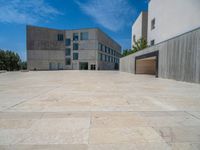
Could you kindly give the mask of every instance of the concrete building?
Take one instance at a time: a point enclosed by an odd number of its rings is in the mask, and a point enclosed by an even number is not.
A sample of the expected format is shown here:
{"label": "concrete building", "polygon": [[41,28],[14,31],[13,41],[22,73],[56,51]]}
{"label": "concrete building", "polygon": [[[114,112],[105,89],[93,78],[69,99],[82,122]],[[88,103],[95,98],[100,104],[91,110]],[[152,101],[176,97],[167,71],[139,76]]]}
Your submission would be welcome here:
{"label": "concrete building", "polygon": [[[138,74],[152,74],[158,77],[173,79],[181,81],[185,81],[189,82],[200,83],[200,18],[199,20],[200,12],[200,0],[167,0],[163,1],[159,0],[149,0],[148,21],[148,28],[147,39],[150,46],[143,50],[128,56],[120,59],[120,70],[123,71]],[[140,33],[142,27],[144,27],[143,22],[140,15],[136,21],[133,27],[133,31],[132,35],[136,35],[139,31]]]}
{"label": "concrete building", "polygon": [[121,46],[107,35],[99,29],[96,28],[92,29],[68,30],[58,30],[38,27],[32,26],[27,26],[27,55],[28,69],[31,70],[92,70],[113,70],[119,68],[119,59],[121,55]]}
{"label": "concrete building", "polygon": [[134,23],[132,27],[132,40],[131,44],[132,43],[131,47],[133,47],[133,46],[137,40],[141,39],[142,38],[146,40],[147,40],[147,33],[148,17],[148,12],[141,12],[141,13],[137,19]]}
{"label": "concrete building", "polygon": [[134,43],[134,42],[141,38],[143,38],[147,40],[148,41],[148,45],[154,45],[167,40],[171,38],[192,30],[199,27],[200,25],[200,18],[199,20],[200,12],[200,1],[198,0],[167,0],[163,1],[159,0],[149,0],[148,8],[148,12],[141,12],[141,13],[137,19],[133,24],[132,29],[132,47]]}

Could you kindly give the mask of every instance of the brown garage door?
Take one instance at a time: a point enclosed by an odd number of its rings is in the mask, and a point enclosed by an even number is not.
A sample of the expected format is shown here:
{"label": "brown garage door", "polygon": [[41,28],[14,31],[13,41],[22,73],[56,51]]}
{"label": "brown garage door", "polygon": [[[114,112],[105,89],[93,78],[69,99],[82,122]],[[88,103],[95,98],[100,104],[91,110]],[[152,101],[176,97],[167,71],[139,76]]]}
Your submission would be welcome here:
{"label": "brown garage door", "polygon": [[138,56],[136,57],[135,62],[135,73],[138,74],[143,74],[156,75],[154,76],[158,77],[158,53],[159,55],[158,51],[150,53],[144,55]]}

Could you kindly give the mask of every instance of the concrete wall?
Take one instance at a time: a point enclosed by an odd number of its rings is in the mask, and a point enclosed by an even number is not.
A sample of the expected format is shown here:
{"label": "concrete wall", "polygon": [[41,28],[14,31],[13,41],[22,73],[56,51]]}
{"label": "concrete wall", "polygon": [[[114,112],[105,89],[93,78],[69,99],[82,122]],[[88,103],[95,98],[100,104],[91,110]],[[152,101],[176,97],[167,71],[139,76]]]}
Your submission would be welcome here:
{"label": "concrete wall", "polygon": [[159,51],[159,61],[158,72],[158,76],[162,78],[166,78],[173,79],[181,81],[185,81],[189,82],[200,83],[200,28],[197,29],[191,32],[186,33],[182,35],[161,43],[157,45],[150,47],[144,50],[140,51],[136,53],[120,59],[120,71],[132,73],[135,73],[135,57],[138,56],[152,52],[157,51]]}
{"label": "concrete wall", "polygon": [[[100,43],[112,49],[116,52],[121,55],[121,46],[115,41],[108,36],[103,32],[101,30],[97,30],[97,37],[98,43]],[[98,57],[98,69],[103,70],[115,70],[115,66],[116,66],[115,62],[110,62],[100,61]],[[113,55],[105,52],[106,51],[102,51],[98,50],[98,53],[97,58],[99,54],[101,54],[112,57],[116,59],[120,59],[120,56]],[[119,63],[118,64],[119,66]]]}
{"label": "concrete wall", "polygon": [[64,37],[63,37],[65,40],[65,31],[61,30],[54,30],[46,28],[35,27],[31,26],[27,26],[27,60],[28,69],[31,70],[35,70],[33,69],[40,70],[47,70],[49,69],[49,65],[51,62],[54,69],[58,68],[63,69],[64,69],[65,59],[65,44],[64,40],[62,41],[58,41],[57,39],[57,35],[59,34],[63,34]]}
{"label": "concrete wall", "polygon": [[145,38],[143,39],[147,40],[147,34],[148,18],[148,12],[141,12],[140,14],[134,23],[132,27],[132,41],[131,48],[134,44],[134,40],[133,38],[135,35],[135,41],[140,40],[138,39]]}
{"label": "concrete wall", "polygon": [[[149,42],[149,45],[151,40],[155,40],[155,44],[166,40],[176,36],[192,30],[198,27],[200,27],[200,0],[152,0],[149,2],[148,25],[148,44]],[[154,19],[155,17],[155,29],[151,30],[151,20]]]}

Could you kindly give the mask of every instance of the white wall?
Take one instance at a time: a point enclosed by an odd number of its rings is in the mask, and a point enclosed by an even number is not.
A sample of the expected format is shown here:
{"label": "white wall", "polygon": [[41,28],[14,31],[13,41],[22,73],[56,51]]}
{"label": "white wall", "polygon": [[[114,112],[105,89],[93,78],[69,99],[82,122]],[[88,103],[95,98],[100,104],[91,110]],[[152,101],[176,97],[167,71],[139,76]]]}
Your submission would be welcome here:
{"label": "white wall", "polygon": [[[149,3],[149,9],[148,20],[149,18],[148,25],[148,39],[149,45],[151,40],[155,40],[155,44],[166,40],[171,38],[189,31],[194,29],[200,27],[200,0],[151,0]],[[155,29],[151,31],[151,21],[154,17],[155,19]]]}
{"label": "white wall", "polygon": [[132,38],[131,38],[132,40],[131,44],[132,42],[131,49],[134,44],[133,39],[133,35],[137,36],[136,37],[136,41],[141,38],[142,38],[142,12],[138,17],[136,21],[134,23],[132,27]]}

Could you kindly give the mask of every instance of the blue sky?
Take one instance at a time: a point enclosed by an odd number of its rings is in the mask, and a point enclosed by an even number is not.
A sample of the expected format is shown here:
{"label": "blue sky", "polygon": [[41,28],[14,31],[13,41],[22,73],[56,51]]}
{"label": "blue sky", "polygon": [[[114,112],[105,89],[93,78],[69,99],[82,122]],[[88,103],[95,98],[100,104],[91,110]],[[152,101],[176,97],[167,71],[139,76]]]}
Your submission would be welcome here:
{"label": "blue sky", "polygon": [[53,28],[60,29],[74,29],[96,27],[100,28],[110,36],[118,42],[119,42],[123,49],[130,48],[131,42],[131,28],[132,24],[142,10],[147,10],[147,0],[0,0],[0,48],[12,50],[18,52],[22,59],[26,60],[26,24]]}

